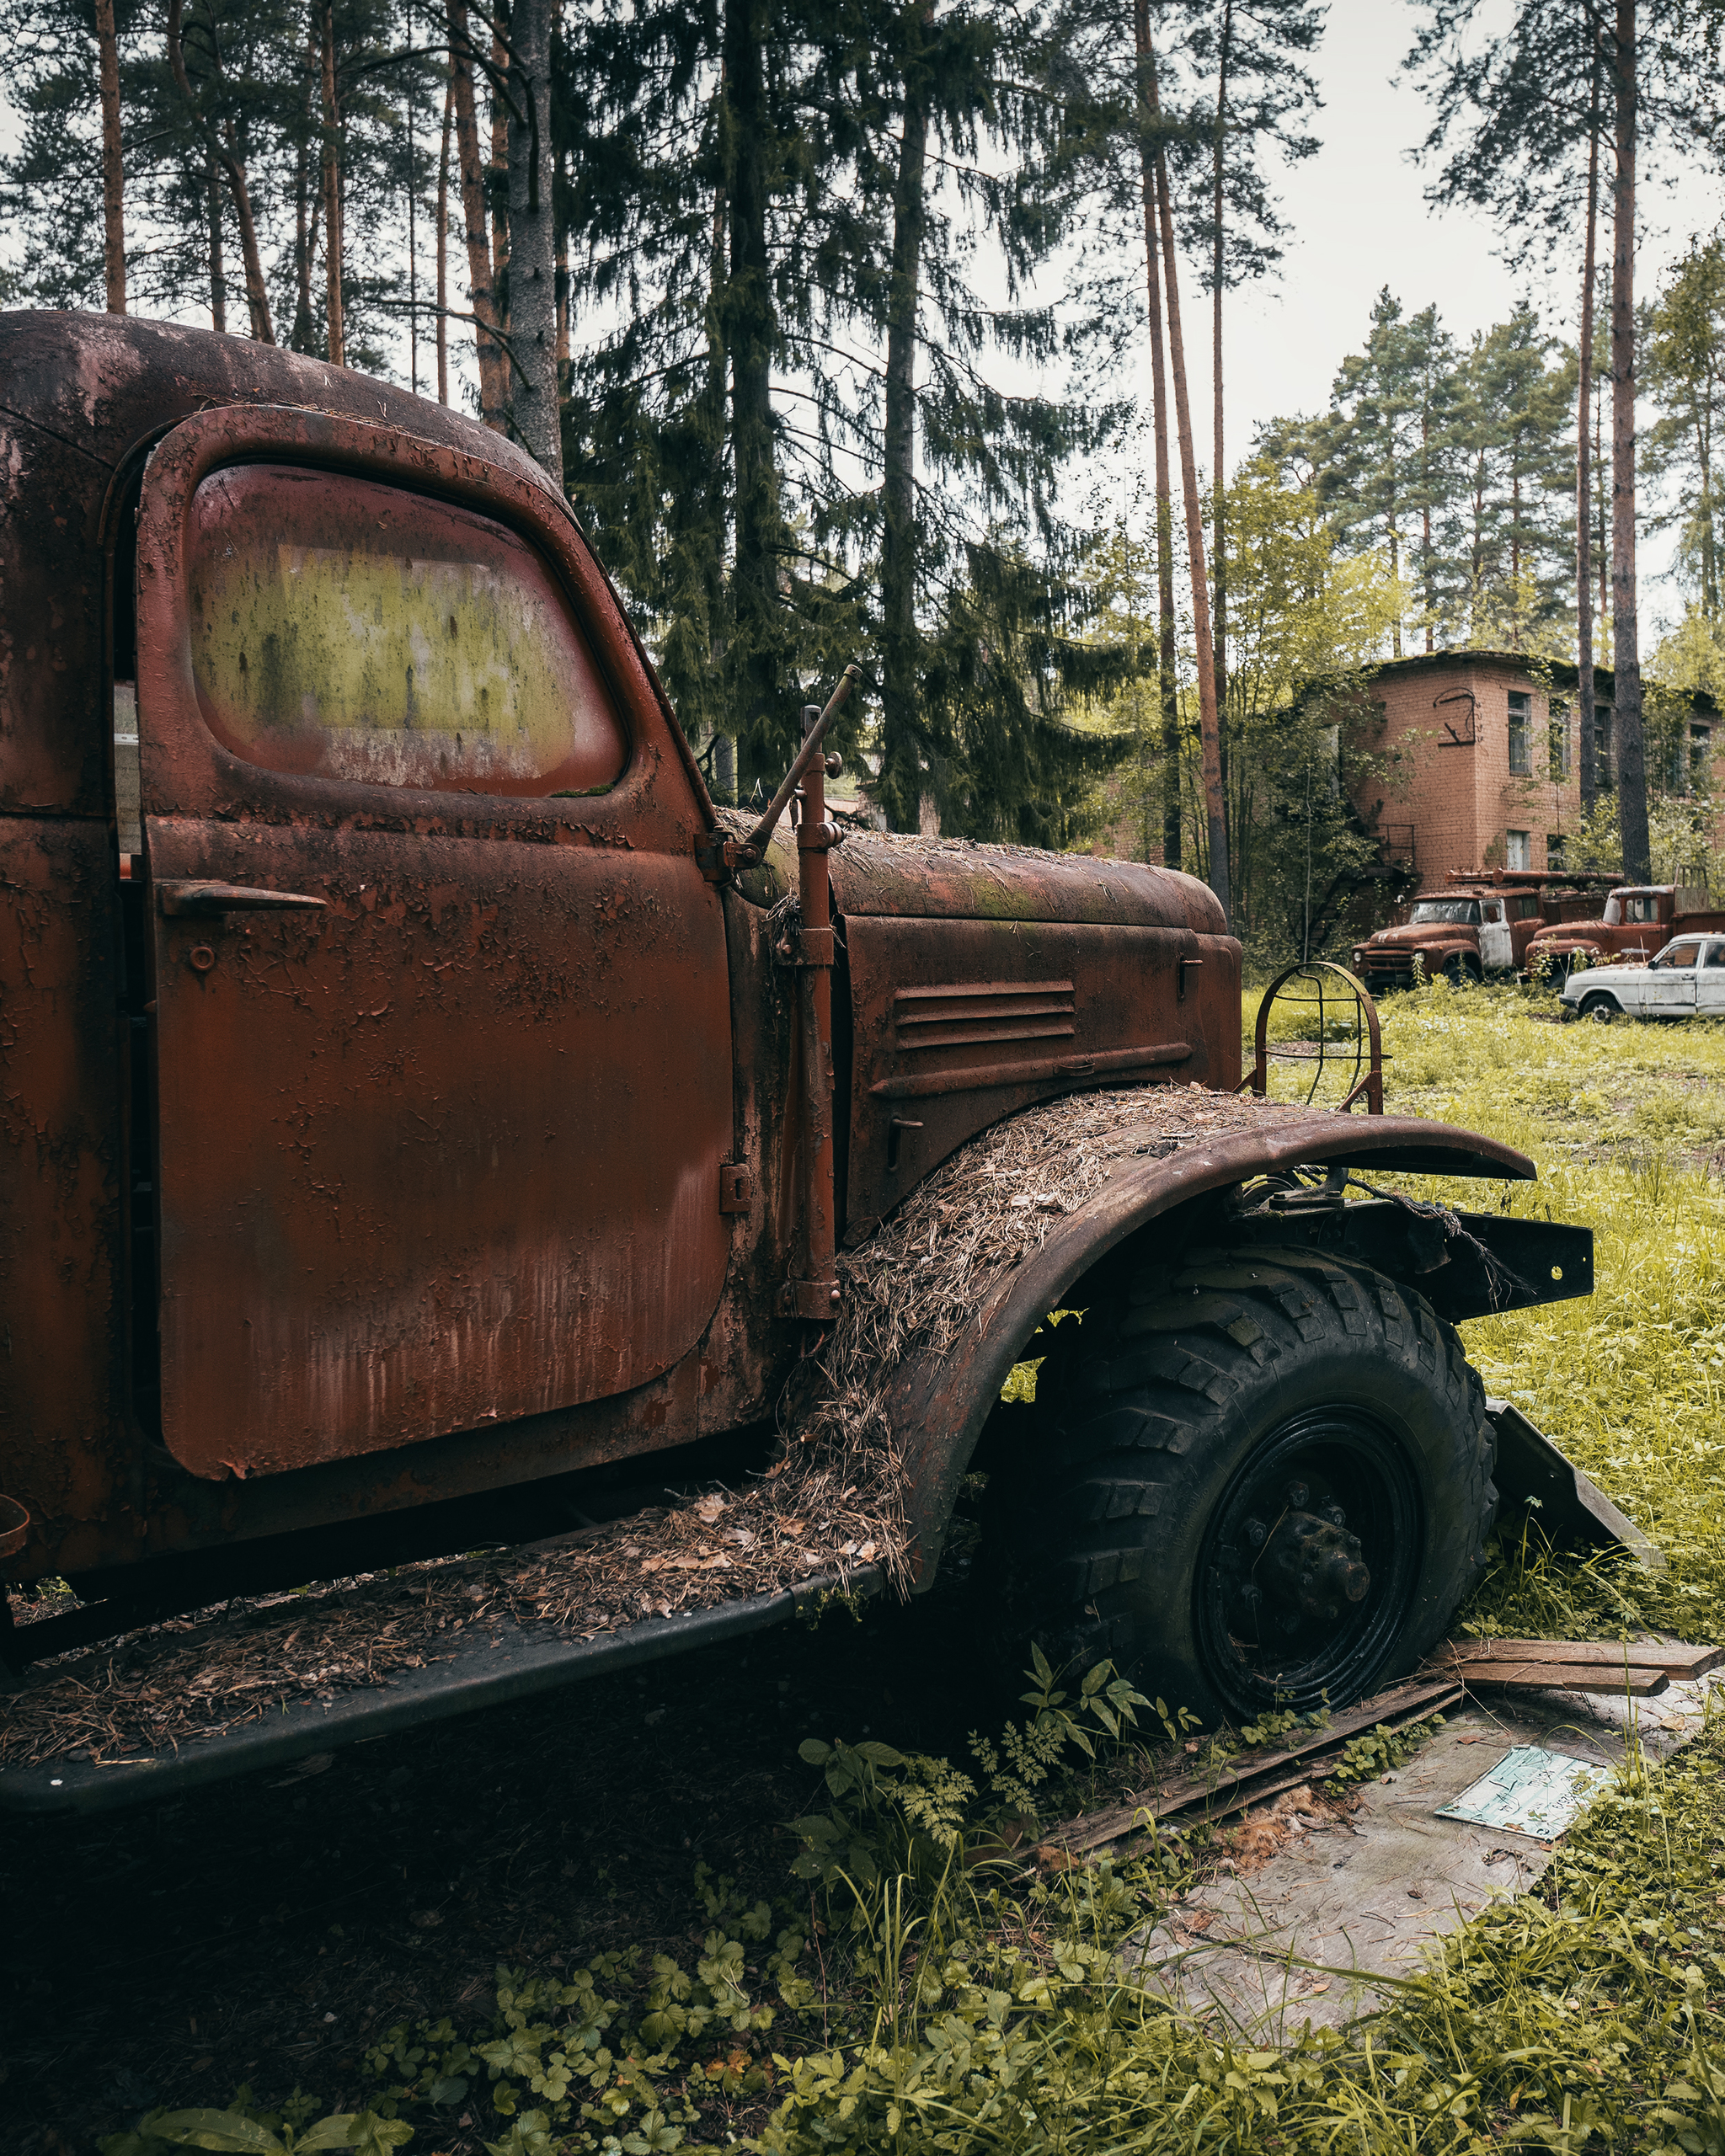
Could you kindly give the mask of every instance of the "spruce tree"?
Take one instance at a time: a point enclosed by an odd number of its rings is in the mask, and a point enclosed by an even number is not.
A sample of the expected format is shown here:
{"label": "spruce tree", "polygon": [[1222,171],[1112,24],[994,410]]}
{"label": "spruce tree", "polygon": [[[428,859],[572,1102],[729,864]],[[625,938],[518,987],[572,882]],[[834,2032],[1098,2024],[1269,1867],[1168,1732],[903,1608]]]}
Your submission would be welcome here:
{"label": "spruce tree", "polygon": [[1716,621],[1722,614],[1721,456],[1725,449],[1725,241],[1717,232],[1705,241],[1695,240],[1656,299],[1649,318],[1645,383],[1662,414],[1649,438],[1650,461],[1657,475],[1675,483],[1680,556],[1704,616]]}

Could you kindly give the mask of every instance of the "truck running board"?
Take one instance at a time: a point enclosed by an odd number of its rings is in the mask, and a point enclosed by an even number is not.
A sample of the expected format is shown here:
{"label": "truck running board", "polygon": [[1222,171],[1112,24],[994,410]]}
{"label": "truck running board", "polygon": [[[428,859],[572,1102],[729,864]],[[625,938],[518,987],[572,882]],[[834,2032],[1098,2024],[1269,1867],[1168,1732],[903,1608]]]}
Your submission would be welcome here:
{"label": "truck running board", "polygon": [[728,1641],[783,1622],[830,1593],[871,1596],[884,1584],[881,1567],[872,1566],[852,1572],[844,1582],[824,1574],[798,1585],[684,1614],[645,1619],[587,1641],[572,1640],[547,1624],[521,1626],[508,1621],[440,1647],[437,1661],[400,1673],[386,1684],[351,1690],[328,1702],[295,1700],[261,1720],[168,1750],[97,1764],[81,1756],[0,1769],[0,1812],[90,1813],[179,1795],[212,1781],[286,1764],[362,1739],[394,1734],[473,1709],[512,1703],[580,1678],[606,1675],[697,1647]]}

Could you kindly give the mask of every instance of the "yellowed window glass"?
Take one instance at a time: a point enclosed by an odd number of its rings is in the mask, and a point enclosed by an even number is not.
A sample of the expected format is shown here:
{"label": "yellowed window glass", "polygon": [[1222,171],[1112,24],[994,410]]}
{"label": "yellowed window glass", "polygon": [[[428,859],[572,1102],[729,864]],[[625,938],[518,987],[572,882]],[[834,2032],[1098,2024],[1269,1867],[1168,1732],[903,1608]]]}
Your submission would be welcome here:
{"label": "yellowed window glass", "polygon": [[502,525],[461,508],[348,474],[289,467],[251,464],[215,472],[197,490],[188,541],[192,664],[201,712],[213,732],[235,755],[270,768],[323,777],[448,791],[531,796],[606,791],[628,763],[628,736],[566,596],[538,553]]}

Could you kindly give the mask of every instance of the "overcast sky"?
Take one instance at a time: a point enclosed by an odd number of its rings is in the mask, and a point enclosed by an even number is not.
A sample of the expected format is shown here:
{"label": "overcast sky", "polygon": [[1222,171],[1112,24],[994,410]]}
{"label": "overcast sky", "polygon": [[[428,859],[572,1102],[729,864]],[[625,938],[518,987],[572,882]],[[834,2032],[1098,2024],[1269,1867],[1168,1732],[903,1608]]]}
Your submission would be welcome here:
{"label": "overcast sky", "polygon": [[[1322,408],[1341,357],[1363,345],[1372,302],[1386,282],[1410,315],[1433,303],[1458,342],[1505,318],[1524,293],[1541,307],[1547,328],[1571,341],[1578,334],[1578,264],[1556,285],[1527,284],[1505,270],[1491,221],[1474,212],[1435,212],[1423,198],[1432,175],[1408,155],[1430,126],[1430,109],[1413,83],[1394,80],[1423,12],[1402,0],[1332,0],[1326,36],[1314,69],[1325,104],[1313,126],[1323,146],[1317,154],[1284,173],[1278,189],[1290,233],[1279,275],[1231,298],[1225,328],[1229,462],[1249,447],[1254,425],[1274,417]],[[1648,296],[1692,232],[1710,231],[1725,212],[1725,194],[1716,174],[1689,174],[1674,189],[1648,188],[1637,271],[1639,292]],[[1207,306],[1194,282],[1182,282],[1185,310],[1206,309],[1188,335],[1194,413],[1209,414],[1210,398]],[[1647,548],[1645,602],[1652,619],[1680,611],[1675,590],[1654,575],[1669,562],[1670,539],[1656,535]],[[1483,36],[1513,19],[1513,0],[1485,0],[1479,18]]]}

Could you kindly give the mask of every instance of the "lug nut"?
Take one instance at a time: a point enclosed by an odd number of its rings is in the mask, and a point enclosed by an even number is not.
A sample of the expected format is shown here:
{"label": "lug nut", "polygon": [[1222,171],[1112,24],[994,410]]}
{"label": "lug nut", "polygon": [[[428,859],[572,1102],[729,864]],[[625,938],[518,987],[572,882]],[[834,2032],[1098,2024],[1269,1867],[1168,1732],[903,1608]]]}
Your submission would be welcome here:
{"label": "lug nut", "polygon": [[1267,1539],[1267,1530],[1263,1524],[1255,1518],[1247,1521],[1245,1527],[1245,1534],[1249,1544],[1253,1549],[1262,1548]]}
{"label": "lug nut", "polygon": [[1346,1527],[1346,1516],[1340,1506],[1332,1502],[1325,1508],[1323,1516],[1334,1526],[1339,1529]]}
{"label": "lug nut", "polygon": [[1303,1509],[1307,1503],[1309,1493],[1307,1484],[1296,1481],[1288,1484],[1285,1494],[1287,1503],[1290,1508],[1296,1511]]}

